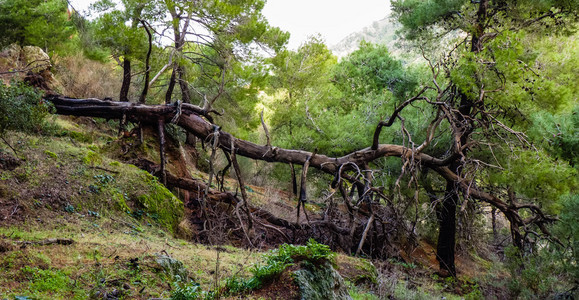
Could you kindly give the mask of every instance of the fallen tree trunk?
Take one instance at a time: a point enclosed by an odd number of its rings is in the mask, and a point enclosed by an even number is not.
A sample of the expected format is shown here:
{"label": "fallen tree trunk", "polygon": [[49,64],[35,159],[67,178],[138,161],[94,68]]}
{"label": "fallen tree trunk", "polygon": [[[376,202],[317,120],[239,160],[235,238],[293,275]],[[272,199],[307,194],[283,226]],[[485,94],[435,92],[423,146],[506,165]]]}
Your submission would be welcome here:
{"label": "fallen tree trunk", "polygon": [[[449,160],[436,158],[401,145],[381,144],[355,151],[341,157],[329,157],[325,155],[299,150],[286,149],[257,144],[236,138],[227,132],[220,131],[215,145],[227,152],[231,152],[234,147],[236,154],[257,160],[304,165],[307,161],[310,166],[337,177],[341,177],[356,182],[356,178],[341,173],[353,170],[359,170],[359,167],[380,158],[391,156],[399,157],[416,162],[423,166],[431,168],[447,181],[454,182],[464,195],[483,201],[502,211],[511,223],[513,234],[513,239],[520,237],[519,228],[531,224],[541,225],[557,219],[544,215],[538,206],[531,204],[508,204],[504,201],[477,188],[471,180],[461,178],[448,167]],[[164,105],[146,105],[134,103],[106,101],[97,99],[76,99],[55,95],[48,95],[43,98],[55,105],[56,113],[64,115],[86,116],[110,119],[125,119],[132,122],[155,125],[160,121],[167,123],[171,122],[176,124],[203,141],[209,141],[216,129],[216,125],[210,122],[209,112],[197,106],[185,103],[179,103]],[[192,183],[183,178],[172,178],[168,176],[166,181],[177,186],[196,185],[195,189],[204,191],[208,188],[199,182]],[[224,201],[231,200],[229,194],[212,191],[211,196],[217,200]],[[528,208],[536,217],[525,220],[519,215],[518,210]],[[279,221],[280,226],[289,227],[296,225]]]}
{"label": "fallen tree trunk", "polygon": [[[124,117],[129,121],[155,125],[162,119],[168,124],[176,114],[180,106],[180,117],[175,122],[188,132],[205,141],[210,139],[214,131],[214,124],[203,118],[208,112],[194,105],[184,103],[179,105],[174,104],[168,105],[143,105],[135,103],[106,101],[95,99],[73,99],[60,96],[50,95],[44,98],[55,105],[56,113],[64,115],[86,116],[110,119],[120,119]],[[440,167],[444,175],[448,169],[443,166],[444,161],[422,153],[413,156],[411,149],[400,145],[380,144],[375,151],[368,147],[341,157],[331,157],[306,151],[286,149],[264,145],[258,145],[254,143],[236,138],[224,131],[220,131],[218,143],[218,147],[230,152],[232,144],[236,149],[236,153],[249,158],[271,162],[290,163],[302,165],[312,156],[309,165],[330,174],[335,175],[339,168],[343,165],[342,172],[353,170],[355,166],[370,162],[383,157],[392,156],[412,158],[427,166]]]}

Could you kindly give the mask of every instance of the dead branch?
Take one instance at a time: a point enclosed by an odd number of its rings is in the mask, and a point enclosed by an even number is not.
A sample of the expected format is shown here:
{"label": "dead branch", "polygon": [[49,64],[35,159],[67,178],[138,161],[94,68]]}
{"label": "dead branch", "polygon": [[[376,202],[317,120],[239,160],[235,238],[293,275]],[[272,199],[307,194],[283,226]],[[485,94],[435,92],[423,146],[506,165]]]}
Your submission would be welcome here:
{"label": "dead branch", "polygon": [[164,121],[163,119],[159,119],[158,125],[159,145],[160,156],[161,174],[161,179],[163,184],[166,185],[166,167],[165,148],[165,137],[164,132],[165,130],[164,125]]}
{"label": "dead branch", "polygon": [[[429,167],[447,181],[454,182],[465,195],[488,203],[501,211],[513,225],[514,235],[519,236],[518,231],[520,227],[541,222],[552,222],[548,217],[540,214],[538,219],[529,223],[524,221],[518,213],[519,207],[507,204],[497,197],[486,192],[471,184],[472,180],[461,178],[447,166],[454,158],[439,159],[424,153],[418,153],[410,148],[401,145],[381,144],[355,151],[341,157],[331,157],[306,151],[279,148],[256,144],[236,138],[227,132],[221,131],[216,136],[215,131],[216,126],[203,117],[208,113],[204,109],[188,104],[182,106],[182,113],[176,124],[202,140],[213,139],[214,147],[229,151],[236,148],[236,154],[257,160],[290,164],[306,164],[329,174],[335,175],[342,166],[343,172],[355,170],[357,166],[364,165],[377,159],[390,156],[399,157],[406,160],[411,160],[423,166]],[[58,114],[121,119],[124,115],[129,121],[150,124],[155,124],[161,119],[168,121],[174,116],[176,109],[175,105],[141,105],[133,103],[106,101],[95,99],[73,99],[55,95],[48,95],[43,98],[53,103]],[[460,147],[454,153],[461,153],[468,144],[462,145],[458,142]],[[447,117],[453,119],[450,112],[440,106]],[[342,174],[343,178],[356,182],[355,178]],[[535,214],[541,210],[537,209],[530,210]],[[301,194],[299,199],[305,199]],[[280,226],[289,226],[285,224]]]}
{"label": "dead branch", "polygon": [[394,110],[394,111],[387,121],[380,121],[374,133],[373,137],[373,141],[371,149],[373,150],[377,150],[379,143],[379,137],[383,126],[384,127],[390,127],[399,116],[400,112],[407,106],[417,100],[428,100],[428,98],[421,96],[429,87],[424,87],[416,96],[411,98],[407,100]]}
{"label": "dead branch", "polygon": [[239,216],[239,207],[243,206],[247,215],[248,224],[247,233],[244,228],[244,231],[251,245],[252,243],[248,234],[251,230],[253,226],[253,220],[250,211],[248,207],[248,200],[247,193],[245,189],[245,184],[242,177],[240,168],[236,158],[235,147],[232,146],[231,155],[231,159],[241,191],[242,197],[242,202],[236,206],[236,212],[241,222],[241,218]]}
{"label": "dead branch", "polygon": [[75,243],[75,241],[71,239],[57,238],[50,238],[45,240],[37,241],[17,241],[18,244],[21,244],[21,248],[24,248],[30,245],[50,245],[54,244],[65,245],[70,245],[74,243]]}
{"label": "dead branch", "polygon": [[262,110],[260,115],[261,119],[261,122],[266,136],[267,142],[267,144],[266,145],[271,148],[271,144],[269,132],[264,120],[264,110]]}
{"label": "dead branch", "polygon": [[358,256],[364,244],[369,230],[374,220],[374,214],[371,214],[370,218],[368,220],[366,225],[361,239],[356,252],[356,256]]}

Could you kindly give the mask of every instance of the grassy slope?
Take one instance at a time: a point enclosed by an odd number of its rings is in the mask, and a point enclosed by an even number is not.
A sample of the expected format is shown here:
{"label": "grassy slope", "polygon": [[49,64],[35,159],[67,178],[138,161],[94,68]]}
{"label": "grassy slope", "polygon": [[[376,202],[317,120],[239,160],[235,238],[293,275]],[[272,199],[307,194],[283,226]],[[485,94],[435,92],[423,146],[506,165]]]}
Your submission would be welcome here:
{"label": "grassy slope", "polygon": [[[74,119],[63,117],[51,117],[51,122],[57,125],[46,135],[27,135],[10,131],[6,139],[16,150],[22,164],[13,170],[0,170],[0,293],[0,298],[26,296],[32,299],[84,299],[88,297],[113,293],[132,299],[147,299],[153,297],[168,297],[172,288],[169,277],[155,260],[157,254],[167,254],[183,262],[189,273],[190,278],[205,290],[214,289],[216,281],[222,283],[231,275],[247,276],[249,267],[261,258],[258,252],[228,247],[213,247],[193,244],[175,237],[177,225],[182,219],[183,210],[181,202],[146,172],[107,157],[106,153],[115,139],[113,127],[102,121],[93,122],[86,119]],[[71,245],[26,245],[22,242],[42,241],[51,238],[65,238],[76,241]],[[6,144],[0,144],[0,152],[5,156],[16,156]]]}

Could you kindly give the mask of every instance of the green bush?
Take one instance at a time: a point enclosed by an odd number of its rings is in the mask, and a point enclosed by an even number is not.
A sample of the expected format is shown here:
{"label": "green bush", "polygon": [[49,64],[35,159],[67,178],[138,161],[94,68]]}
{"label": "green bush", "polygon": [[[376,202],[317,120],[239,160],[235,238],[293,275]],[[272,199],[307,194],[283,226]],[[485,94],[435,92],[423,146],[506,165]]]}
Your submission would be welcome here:
{"label": "green bush", "polygon": [[575,287],[579,272],[577,265],[579,244],[578,224],[579,220],[579,195],[571,194],[561,197],[562,210],[558,221],[551,227],[552,241],[538,240],[534,247],[523,252],[512,246],[505,249],[506,261],[506,267],[512,275],[508,285],[513,297],[533,299],[543,299],[557,297],[562,297]]}
{"label": "green bush", "polygon": [[0,81],[0,137],[4,136],[6,130],[13,130],[27,132],[36,132],[40,130],[45,116],[49,113],[51,105],[43,101],[40,92],[22,82],[13,81],[9,86]]}

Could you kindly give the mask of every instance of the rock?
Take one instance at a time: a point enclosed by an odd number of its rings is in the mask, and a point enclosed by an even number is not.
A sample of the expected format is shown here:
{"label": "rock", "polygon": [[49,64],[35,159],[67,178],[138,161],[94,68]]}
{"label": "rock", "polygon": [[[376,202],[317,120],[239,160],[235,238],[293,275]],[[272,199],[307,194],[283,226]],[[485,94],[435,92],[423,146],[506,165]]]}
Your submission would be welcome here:
{"label": "rock", "polygon": [[20,56],[22,48],[16,44],[11,44],[11,45],[3,49],[0,53],[0,67],[2,70],[6,69],[6,70],[17,67],[17,64],[20,60]]}
{"label": "rock", "polygon": [[48,69],[52,66],[50,62],[50,57],[40,48],[36,46],[26,46],[22,48],[22,55],[25,65],[26,63],[26,68],[35,73],[40,73],[40,72]]}
{"label": "rock", "polygon": [[329,262],[325,262],[317,266],[310,265],[294,272],[294,281],[298,286],[300,290],[301,299],[314,300],[318,299],[323,300],[329,299],[338,300],[346,299],[351,300],[349,293],[342,277],[332,266]]}
{"label": "rock", "polygon": [[156,261],[164,270],[170,279],[174,279],[177,275],[183,281],[187,281],[188,275],[188,271],[184,266],[182,262],[167,255],[156,254]]}
{"label": "rock", "polygon": [[21,47],[16,44],[12,44],[0,51],[0,72],[9,72],[1,77],[5,83],[9,82],[10,78],[17,77],[21,79],[27,74],[29,75],[34,75],[42,79],[42,82],[45,82],[41,88],[48,90],[46,83],[51,83],[54,79],[50,70],[52,66],[49,55],[44,52],[40,47],[34,46],[27,46]]}

